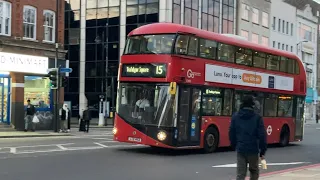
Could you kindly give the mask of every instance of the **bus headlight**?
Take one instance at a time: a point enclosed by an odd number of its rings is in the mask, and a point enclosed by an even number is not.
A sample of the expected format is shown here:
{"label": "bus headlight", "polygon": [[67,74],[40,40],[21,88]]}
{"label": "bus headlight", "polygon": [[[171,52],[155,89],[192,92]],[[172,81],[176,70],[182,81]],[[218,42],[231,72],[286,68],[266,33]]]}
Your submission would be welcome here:
{"label": "bus headlight", "polygon": [[167,136],[165,132],[164,131],[160,131],[157,135],[157,137],[160,141],[164,141],[165,140]]}
{"label": "bus headlight", "polygon": [[117,134],[118,131],[116,127],[113,128],[113,133],[114,135]]}

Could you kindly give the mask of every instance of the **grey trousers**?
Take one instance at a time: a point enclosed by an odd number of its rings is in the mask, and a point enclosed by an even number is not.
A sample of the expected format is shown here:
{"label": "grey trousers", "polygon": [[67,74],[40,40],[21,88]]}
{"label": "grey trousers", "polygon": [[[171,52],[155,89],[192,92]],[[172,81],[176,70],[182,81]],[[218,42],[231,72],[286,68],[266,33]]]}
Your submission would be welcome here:
{"label": "grey trousers", "polygon": [[259,178],[259,156],[258,154],[250,155],[246,155],[239,153],[237,153],[237,180],[245,180],[246,177],[248,164],[249,164],[250,178],[250,180],[258,180]]}
{"label": "grey trousers", "polygon": [[33,121],[33,117],[35,116],[30,115],[26,115],[25,119],[24,117],[25,123],[25,130],[29,130],[28,129],[30,123],[32,127],[32,130],[35,130],[35,123],[31,122]]}

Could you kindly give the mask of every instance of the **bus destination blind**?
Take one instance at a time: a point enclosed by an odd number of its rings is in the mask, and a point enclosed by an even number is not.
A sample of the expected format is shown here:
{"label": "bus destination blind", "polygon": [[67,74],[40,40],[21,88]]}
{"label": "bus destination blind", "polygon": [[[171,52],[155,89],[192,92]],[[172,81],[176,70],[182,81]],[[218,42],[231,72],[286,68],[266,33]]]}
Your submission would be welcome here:
{"label": "bus destination blind", "polygon": [[125,77],[142,77],[159,78],[165,78],[166,76],[167,69],[166,68],[166,64],[123,64],[122,69],[122,76]]}

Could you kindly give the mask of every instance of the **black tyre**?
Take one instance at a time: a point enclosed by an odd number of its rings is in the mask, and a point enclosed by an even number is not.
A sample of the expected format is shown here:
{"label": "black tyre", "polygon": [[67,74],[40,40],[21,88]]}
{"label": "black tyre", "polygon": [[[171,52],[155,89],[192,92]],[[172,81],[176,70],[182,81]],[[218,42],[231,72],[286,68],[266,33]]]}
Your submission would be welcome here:
{"label": "black tyre", "polygon": [[280,140],[279,143],[280,147],[283,147],[288,146],[290,138],[290,131],[288,127],[289,126],[283,126],[281,130],[280,136]]}
{"label": "black tyre", "polygon": [[219,142],[219,134],[216,128],[211,127],[207,129],[204,136],[204,152],[207,153],[213,153],[218,148]]}

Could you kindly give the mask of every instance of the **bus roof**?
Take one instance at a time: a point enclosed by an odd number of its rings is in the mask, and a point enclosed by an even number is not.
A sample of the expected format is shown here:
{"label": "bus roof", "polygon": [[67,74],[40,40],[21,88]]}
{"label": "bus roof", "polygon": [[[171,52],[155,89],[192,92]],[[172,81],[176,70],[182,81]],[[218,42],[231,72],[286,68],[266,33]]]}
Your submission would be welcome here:
{"label": "bus roof", "polygon": [[178,33],[194,35],[200,37],[213,40],[224,43],[245,48],[249,48],[258,51],[286,57],[297,60],[300,65],[300,67],[303,66],[302,61],[293,53],[263,46],[262,45],[258,45],[249,41],[238,38],[216,33],[203,30],[185,25],[169,23],[152,23],[154,24],[150,24],[139,27],[135,29],[128,34],[128,36],[142,35],[147,34],[173,34]]}

